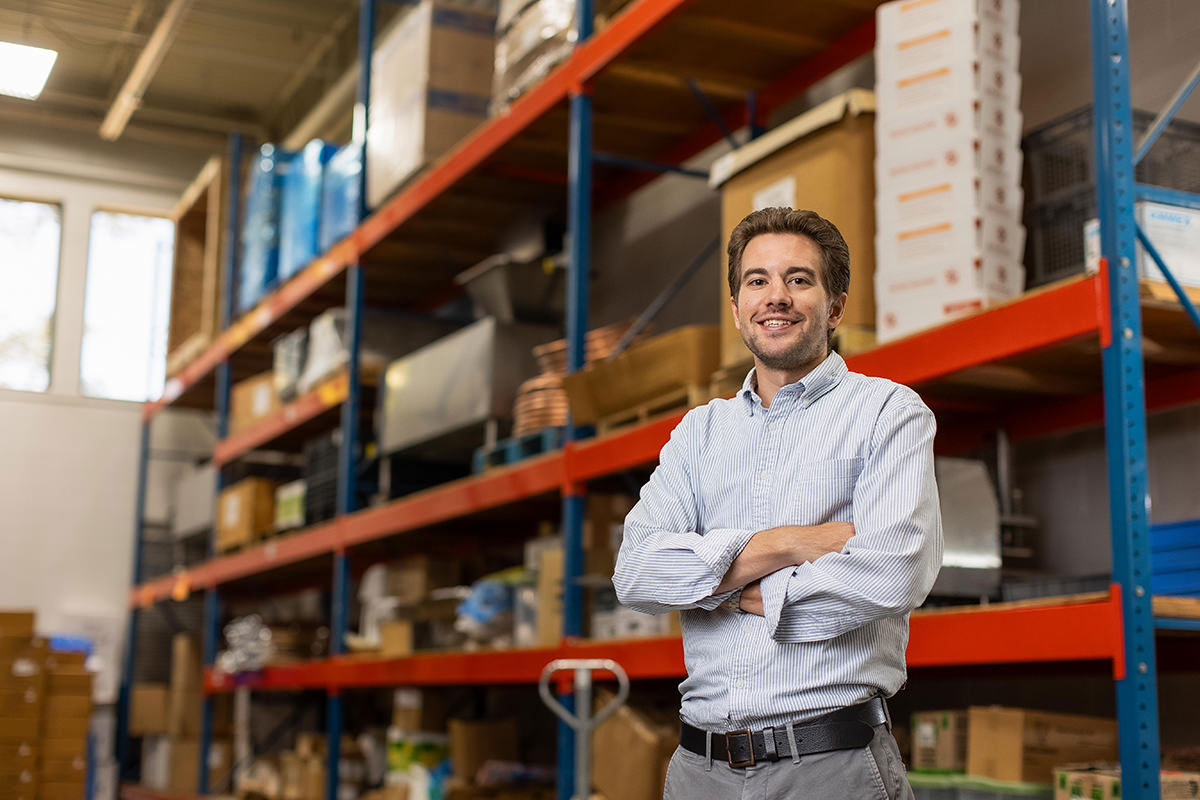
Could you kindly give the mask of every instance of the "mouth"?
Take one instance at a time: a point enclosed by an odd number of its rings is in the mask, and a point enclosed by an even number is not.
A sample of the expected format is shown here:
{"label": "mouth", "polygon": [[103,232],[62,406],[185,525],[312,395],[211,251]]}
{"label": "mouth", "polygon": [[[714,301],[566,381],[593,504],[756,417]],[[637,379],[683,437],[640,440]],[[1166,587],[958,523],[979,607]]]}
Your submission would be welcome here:
{"label": "mouth", "polygon": [[758,325],[767,331],[774,332],[786,330],[798,324],[798,321],[784,318],[769,318],[757,321]]}

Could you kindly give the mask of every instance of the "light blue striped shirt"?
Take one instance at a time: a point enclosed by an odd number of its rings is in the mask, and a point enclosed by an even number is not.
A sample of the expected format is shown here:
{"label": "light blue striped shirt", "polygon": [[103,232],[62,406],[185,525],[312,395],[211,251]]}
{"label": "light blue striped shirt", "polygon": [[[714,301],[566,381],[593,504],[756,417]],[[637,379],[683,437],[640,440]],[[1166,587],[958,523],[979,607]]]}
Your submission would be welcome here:
{"label": "light blue striped shirt", "polygon": [[[709,730],[755,729],[804,719],[898,691],[904,681],[909,611],[925,600],[942,562],[942,534],[933,458],[934,416],[913,390],[893,382],[849,372],[842,357],[833,352],[804,379],[779,390],[768,409],[761,406],[752,370],[737,397],[712,401],[687,413],[661,451],[660,462],[628,517],[613,581],[624,605],[650,614],[680,609],[687,676],[680,686],[684,721]],[[725,603],[732,593],[713,594],[729,567],[755,532],[783,525],[815,525],[830,521],[852,521],[856,530],[843,551],[773,573],[761,580],[765,617],[734,610]]]}

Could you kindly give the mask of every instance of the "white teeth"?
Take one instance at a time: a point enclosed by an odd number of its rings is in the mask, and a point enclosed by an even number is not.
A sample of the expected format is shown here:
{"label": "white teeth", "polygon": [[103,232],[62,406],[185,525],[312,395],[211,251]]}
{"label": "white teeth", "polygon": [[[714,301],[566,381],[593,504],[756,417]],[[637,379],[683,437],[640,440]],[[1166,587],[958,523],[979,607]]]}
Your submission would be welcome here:
{"label": "white teeth", "polygon": [[780,328],[788,326],[791,324],[790,322],[781,320],[768,320],[762,323],[765,327],[776,328]]}

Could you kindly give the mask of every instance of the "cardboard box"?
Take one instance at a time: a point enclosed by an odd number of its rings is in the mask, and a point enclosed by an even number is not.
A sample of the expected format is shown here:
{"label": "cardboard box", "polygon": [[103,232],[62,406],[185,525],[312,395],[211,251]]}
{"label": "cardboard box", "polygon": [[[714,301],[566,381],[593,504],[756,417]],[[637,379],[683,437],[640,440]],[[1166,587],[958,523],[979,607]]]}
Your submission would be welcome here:
{"label": "cardboard box", "polygon": [[18,775],[26,771],[32,772],[37,769],[39,754],[36,742],[24,742],[16,744],[0,742],[0,776],[7,776]]}
{"label": "cardboard box", "polygon": [[15,717],[20,718],[29,717],[38,718],[42,715],[43,694],[35,688],[28,688],[23,690],[6,690],[0,689],[0,717]]}
{"label": "cardboard box", "polygon": [[87,774],[87,759],[83,757],[78,757],[71,759],[43,759],[40,764],[38,770],[42,782],[76,782],[85,779]]}
{"label": "cardboard box", "polygon": [[971,266],[971,260],[944,261],[939,259],[925,265],[876,275],[876,294],[879,316],[876,335],[879,342],[883,343],[978,312],[993,303],[1016,297],[1024,281],[1024,268],[986,259]]}
{"label": "cardboard box", "polygon": [[33,637],[35,630],[35,611],[0,611],[0,637]]}
{"label": "cardboard box", "polygon": [[[1096,763],[1092,764],[1065,765],[1055,769],[1054,800],[1118,800],[1122,799],[1121,782],[1121,772],[1119,764]],[[1190,772],[1180,772],[1164,770],[1160,774],[1160,797],[1164,800],[1188,800],[1200,797],[1200,773]]]}
{"label": "cardboard box", "polygon": [[[678,743],[679,732],[678,719],[669,714],[641,710],[625,705],[596,729],[593,738],[593,784],[605,797],[626,800],[658,800],[662,798],[668,763]],[[603,706],[612,695],[602,691],[597,697],[597,706]]]}
{"label": "cardboard box", "polygon": [[416,604],[424,601],[434,589],[455,585],[459,582],[460,570],[457,562],[422,555],[409,557],[387,564],[387,594],[403,605]]}
{"label": "cardboard box", "polygon": [[962,710],[930,711],[914,713],[911,718],[912,745],[911,758],[911,769],[923,771],[945,771],[960,772],[965,771],[967,762],[967,712]]}
{"label": "cardboard box", "polygon": [[167,732],[168,725],[169,687],[163,684],[136,684],[131,687],[130,694],[129,731],[132,736],[163,734]]}
{"label": "cardboard box", "polygon": [[0,744],[9,743],[9,744],[34,743],[41,734],[41,717],[21,717],[9,716],[0,718]]}
{"label": "cardboard box", "polygon": [[614,359],[591,362],[582,370],[564,377],[563,382],[574,421],[578,424],[588,424],[648,402],[659,400],[669,393],[695,386],[707,386],[712,373],[720,363],[720,330],[718,326],[692,325],[650,338],[632,346]]}
{"label": "cardboard box", "polygon": [[66,696],[67,695],[92,697],[94,675],[86,669],[79,669],[60,669],[46,676],[45,690],[48,695]]}
{"label": "cardboard box", "polygon": [[454,776],[472,781],[480,766],[487,760],[517,761],[519,756],[517,747],[518,735],[516,722],[512,720],[478,721],[449,720],[450,747]]}
{"label": "cardboard box", "polygon": [[87,746],[86,740],[77,737],[67,738],[55,738],[45,737],[38,744],[43,759],[50,760],[68,760],[86,756]]}
{"label": "cardboard box", "polygon": [[32,797],[38,790],[38,777],[36,773],[27,769],[16,774],[5,776],[0,776],[0,797],[28,796]]}
{"label": "cardboard box", "polygon": [[[177,795],[195,796],[199,783],[200,753],[200,743],[198,739],[170,739],[168,746],[168,765],[169,773],[167,790]],[[213,740],[210,746],[208,759],[209,781],[210,790],[214,791],[226,783],[232,762],[232,744],[225,740]]]}
{"label": "cardboard box", "polygon": [[374,209],[423,166],[449,150],[485,119],[490,98],[494,52],[494,14],[475,8],[427,0],[400,15],[395,24],[379,34],[372,58],[372,73],[390,78],[372,83],[370,100],[372,112],[367,133],[367,204]]}
{"label": "cardboard box", "polygon": [[414,651],[414,623],[410,620],[394,620],[380,624],[380,655],[389,658],[400,658],[412,655]]}
{"label": "cardboard box", "polygon": [[86,794],[86,778],[82,777],[77,780],[64,782],[58,781],[40,783],[38,791],[39,800],[83,800]]}
{"label": "cardboard box", "polygon": [[188,634],[177,634],[172,640],[172,656],[168,708],[167,733],[174,737],[185,738],[198,737],[200,733],[203,707],[203,672],[201,647],[198,638]]}
{"label": "cardboard box", "polygon": [[564,554],[561,545],[556,548],[545,549],[540,553],[537,583],[536,642],[539,647],[555,647],[561,642],[563,627],[563,603],[562,594],[564,571]]}
{"label": "cardboard box", "polygon": [[[874,280],[875,264],[875,179],[874,94],[856,89],[823,104],[714,162],[709,184],[722,187],[722,252],[734,227],[750,212],[767,206],[786,206],[813,210],[836,225],[848,244],[851,256],[851,279],[843,325],[869,327],[875,324]],[[728,308],[727,259],[723,257],[720,276],[721,366],[731,366],[749,356]]]}
{"label": "cardboard box", "polygon": [[92,711],[92,700],[90,696],[70,695],[59,695],[47,694],[44,702],[45,712],[48,717],[64,717],[88,719]]}
{"label": "cardboard box", "polygon": [[989,707],[971,707],[968,711],[968,746],[967,769],[968,774],[1010,781],[1049,783],[1054,780],[1053,771],[1056,765],[1077,762],[1115,761],[1117,757],[1117,723],[1112,719],[993,706]]}
{"label": "cardboard box", "polygon": [[270,371],[240,381],[232,387],[230,397],[230,434],[236,434],[242,432],[280,409],[281,405],[275,387],[274,372]]}
{"label": "cardboard box", "polygon": [[45,666],[47,674],[70,674],[84,668],[86,663],[86,654],[82,652],[65,652],[51,651],[46,653]]}
{"label": "cardboard box", "polygon": [[[1184,286],[1200,286],[1200,211],[1139,200],[1135,205],[1135,218],[1178,282]],[[1101,253],[1099,222],[1093,218],[1084,225],[1085,258],[1087,271],[1093,274],[1097,272]],[[1140,279],[1163,280],[1161,272],[1139,242],[1137,266]]]}
{"label": "cardboard box", "polygon": [[227,551],[255,541],[272,533],[274,529],[274,494],[278,483],[260,478],[247,478],[222,491],[219,497],[216,527],[216,542],[218,551]]}
{"label": "cardboard box", "polygon": [[393,699],[392,727],[404,732],[440,732],[446,730],[447,709],[444,698],[441,694],[431,691],[412,688],[402,688],[394,690]]}
{"label": "cardboard box", "polygon": [[46,739],[74,739],[87,740],[90,724],[89,716],[77,717],[62,717],[46,716],[43,722],[42,729],[42,736]]}

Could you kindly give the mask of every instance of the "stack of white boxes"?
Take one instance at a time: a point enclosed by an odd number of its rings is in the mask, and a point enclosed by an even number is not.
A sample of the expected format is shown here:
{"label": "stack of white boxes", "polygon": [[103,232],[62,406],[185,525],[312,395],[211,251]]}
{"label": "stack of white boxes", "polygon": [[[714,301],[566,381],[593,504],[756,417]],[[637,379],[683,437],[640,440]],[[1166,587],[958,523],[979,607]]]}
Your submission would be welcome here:
{"label": "stack of white boxes", "polygon": [[902,337],[1019,296],[1024,286],[1020,133],[1021,129],[1018,20],[1019,0],[898,0],[879,7],[877,14],[876,75],[876,276],[877,335],[880,343]]}

